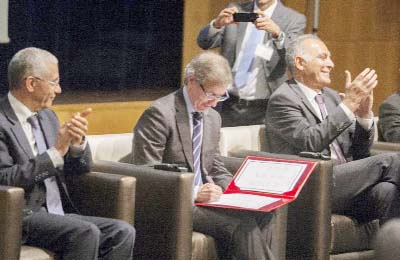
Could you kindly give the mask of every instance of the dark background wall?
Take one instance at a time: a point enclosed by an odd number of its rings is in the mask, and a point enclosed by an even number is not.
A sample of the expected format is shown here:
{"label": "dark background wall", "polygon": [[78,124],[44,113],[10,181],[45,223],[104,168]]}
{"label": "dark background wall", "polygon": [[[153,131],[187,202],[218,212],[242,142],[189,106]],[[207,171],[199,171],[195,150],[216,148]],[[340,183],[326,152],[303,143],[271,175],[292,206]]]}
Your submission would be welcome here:
{"label": "dark background wall", "polygon": [[13,54],[22,48],[33,46],[48,50],[59,58],[61,82],[64,90],[82,89],[95,90],[119,90],[129,88],[147,88],[179,86],[182,54],[183,0],[170,0],[148,1],[142,0],[64,1],[59,0],[45,1],[30,0],[24,1],[9,0],[9,35],[11,40],[10,44],[0,44],[0,94],[7,93],[7,65]]}

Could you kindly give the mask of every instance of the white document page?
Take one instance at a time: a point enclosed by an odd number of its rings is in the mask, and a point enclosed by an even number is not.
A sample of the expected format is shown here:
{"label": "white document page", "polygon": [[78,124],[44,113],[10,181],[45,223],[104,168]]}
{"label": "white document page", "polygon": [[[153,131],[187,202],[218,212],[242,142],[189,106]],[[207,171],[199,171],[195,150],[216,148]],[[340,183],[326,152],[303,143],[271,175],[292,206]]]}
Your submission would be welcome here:
{"label": "white document page", "polygon": [[287,162],[268,161],[258,160],[248,160],[235,180],[236,186],[243,190],[247,190],[281,194],[286,192],[292,190],[306,168],[306,164]]}
{"label": "white document page", "polygon": [[251,209],[258,209],[262,207],[266,206],[280,200],[279,198],[273,198],[256,195],[235,193],[233,194],[222,194],[219,200],[215,202],[207,203],[208,204],[213,204],[231,206],[246,208]]}

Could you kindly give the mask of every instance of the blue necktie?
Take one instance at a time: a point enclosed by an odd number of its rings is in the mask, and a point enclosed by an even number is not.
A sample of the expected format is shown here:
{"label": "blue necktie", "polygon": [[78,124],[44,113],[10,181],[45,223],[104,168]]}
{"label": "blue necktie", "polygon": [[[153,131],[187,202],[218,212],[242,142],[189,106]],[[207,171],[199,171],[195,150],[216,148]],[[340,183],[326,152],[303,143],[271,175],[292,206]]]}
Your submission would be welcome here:
{"label": "blue necktie", "polygon": [[[51,176],[53,177],[45,178],[44,182],[46,189],[46,203],[48,212],[53,214],[64,215],[59,189],[55,176]],[[32,126],[32,132],[34,136],[36,143],[38,154],[44,153],[47,149],[42,130],[41,130],[38,119],[37,115],[33,115],[27,119],[28,123]]]}
{"label": "blue necktie", "polygon": [[198,112],[194,112],[193,114],[192,112],[193,120],[193,132],[192,139],[193,157],[194,175],[195,173],[194,181],[194,185],[196,186],[200,186],[203,184],[201,170],[201,158],[202,136],[202,131],[201,133],[202,125],[202,115]]}
{"label": "blue necktie", "polygon": [[235,85],[238,89],[242,88],[246,85],[248,77],[250,73],[254,57],[255,57],[255,51],[258,44],[262,42],[262,39],[264,35],[264,30],[259,30],[253,25],[249,37],[247,40],[244,47],[243,47],[241,60],[239,64],[236,72],[234,82],[235,80]]}
{"label": "blue necktie", "polygon": [[[341,164],[346,163],[346,160],[341,148],[340,147],[340,146],[336,139],[331,143],[332,147],[332,152],[334,152],[336,156],[337,160],[337,164]],[[317,103],[321,113],[322,119],[323,120],[328,116],[327,111],[324,100],[321,94],[319,94],[315,96],[315,99]]]}

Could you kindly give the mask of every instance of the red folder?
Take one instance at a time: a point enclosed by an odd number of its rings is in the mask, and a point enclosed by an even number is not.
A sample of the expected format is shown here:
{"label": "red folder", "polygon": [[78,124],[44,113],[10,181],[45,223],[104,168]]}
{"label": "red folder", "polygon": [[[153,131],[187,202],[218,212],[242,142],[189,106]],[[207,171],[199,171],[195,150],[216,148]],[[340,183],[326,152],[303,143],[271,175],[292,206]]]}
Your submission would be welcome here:
{"label": "red folder", "polygon": [[311,174],[317,162],[298,160],[281,159],[264,157],[248,156],[243,162],[219,201],[211,203],[195,203],[199,206],[218,207],[242,210],[268,212],[278,208],[295,200],[307,180]]}

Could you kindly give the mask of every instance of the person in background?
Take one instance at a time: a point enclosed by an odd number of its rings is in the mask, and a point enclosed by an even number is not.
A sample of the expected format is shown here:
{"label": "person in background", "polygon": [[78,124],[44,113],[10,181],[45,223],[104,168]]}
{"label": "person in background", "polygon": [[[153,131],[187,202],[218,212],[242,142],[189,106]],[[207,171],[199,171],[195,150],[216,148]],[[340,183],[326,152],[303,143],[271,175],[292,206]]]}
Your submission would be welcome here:
{"label": "person in background", "polygon": [[91,160],[90,148],[85,137],[88,129],[88,122],[86,118],[90,113],[91,108],[76,114],[60,126],[56,114],[50,109],[56,96],[61,93],[58,63],[57,58],[49,52],[38,48],[29,47],[21,50],[12,57],[8,67],[9,93],[0,100],[0,184],[21,187],[25,192],[25,206],[23,210],[23,220],[22,227],[24,244],[44,248],[56,253],[61,259],[79,260],[113,259],[117,260],[132,259],[135,236],[135,229],[128,223],[118,220],[80,215],[69,197],[66,182],[90,170]]}
{"label": "person in background", "polygon": [[[234,75],[234,84],[228,88],[230,98],[219,107],[223,127],[233,126],[263,124],[268,100],[271,94],[287,79],[285,58],[286,48],[289,43],[299,35],[303,34],[306,24],[305,16],[285,6],[278,0],[256,0],[239,4],[232,3],[220,12],[218,16],[200,31],[197,41],[201,49],[221,48],[221,54],[228,60]],[[254,12],[259,16],[254,22],[235,22],[233,16],[238,12]]]}
{"label": "person in background", "polygon": [[400,143],[400,92],[396,92],[390,96],[380,105],[379,110],[378,133],[379,133],[378,138],[379,141],[383,141],[396,143]]}
{"label": "person in background", "polygon": [[[153,165],[163,163],[182,164],[194,173],[193,194],[194,201],[206,203],[218,200],[232,179],[232,175],[225,167],[220,157],[218,145],[221,119],[218,113],[211,108],[228,98],[227,87],[232,81],[229,64],[225,58],[213,52],[204,52],[195,57],[186,67],[184,85],[181,89],[157,100],[143,113],[134,129],[134,133],[131,163],[139,165]],[[264,213],[203,207],[193,205],[193,230],[212,236],[216,241],[220,259],[275,259],[270,248],[274,213]]]}

